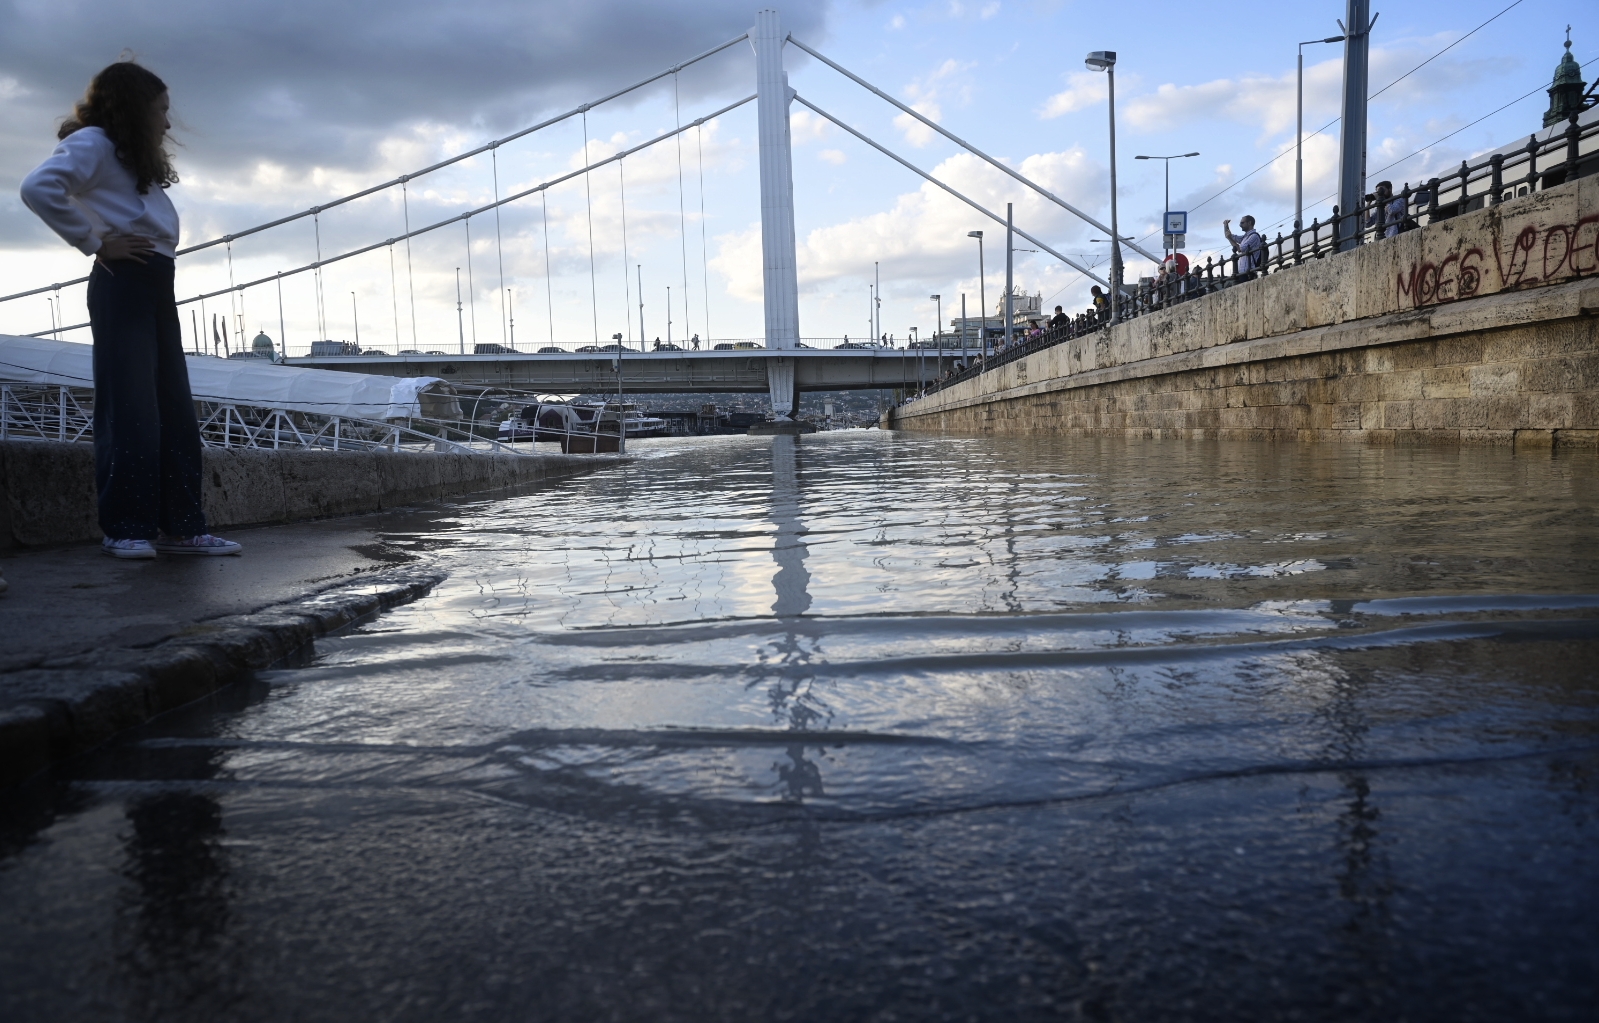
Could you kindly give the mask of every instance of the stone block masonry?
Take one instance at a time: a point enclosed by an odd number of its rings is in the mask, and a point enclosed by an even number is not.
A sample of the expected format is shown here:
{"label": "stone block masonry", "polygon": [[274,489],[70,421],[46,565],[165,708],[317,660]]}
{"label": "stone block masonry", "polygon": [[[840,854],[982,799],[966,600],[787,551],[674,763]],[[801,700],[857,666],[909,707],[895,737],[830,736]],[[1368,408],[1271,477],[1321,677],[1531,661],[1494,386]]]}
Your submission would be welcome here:
{"label": "stone block masonry", "polygon": [[1589,177],[1174,306],[1010,363],[891,412],[886,423],[898,429],[958,432],[1366,442],[1382,444],[1512,444],[1599,448],[1599,177]]}
{"label": "stone block masonry", "polygon": [[[618,462],[615,456],[472,454],[419,452],[348,452],[205,449],[204,456],[204,502],[209,524],[217,530],[238,526],[288,522],[384,509],[462,494],[509,488],[553,476],[581,472]],[[0,442],[0,550],[98,540],[92,445],[29,440]]]}

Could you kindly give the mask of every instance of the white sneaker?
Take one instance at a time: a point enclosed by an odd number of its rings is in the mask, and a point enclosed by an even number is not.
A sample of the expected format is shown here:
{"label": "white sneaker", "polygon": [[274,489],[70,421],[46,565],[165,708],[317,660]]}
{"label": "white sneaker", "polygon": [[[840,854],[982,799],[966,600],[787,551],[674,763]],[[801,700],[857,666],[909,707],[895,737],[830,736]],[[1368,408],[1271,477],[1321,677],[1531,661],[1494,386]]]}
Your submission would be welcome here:
{"label": "white sneaker", "polygon": [[202,534],[194,536],[179,538],[162,538],[155,543],[154,549],[166,554],[184,554],[214,556],[236,555],[242,552],[243,545],[207,534]]}
{"label": "white sneaker", "polygon": [[102,552],[113,557],[125,559],[154,559],[157,555],[156,549],[148,540],[130,539],[117,540],[108,537],[102,540]]}

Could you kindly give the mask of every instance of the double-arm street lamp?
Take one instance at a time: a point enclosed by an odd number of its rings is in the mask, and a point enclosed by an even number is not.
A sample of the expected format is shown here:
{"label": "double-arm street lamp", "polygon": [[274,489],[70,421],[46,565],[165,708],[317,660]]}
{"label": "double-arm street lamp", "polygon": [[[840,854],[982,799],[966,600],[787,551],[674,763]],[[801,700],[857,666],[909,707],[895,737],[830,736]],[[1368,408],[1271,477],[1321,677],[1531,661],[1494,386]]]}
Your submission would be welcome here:
{"label": "double-arm street lamp", "polygon": [[[1189,153],[1166,156],[1136,155],[1135,160],[1163,160],[1165,167],[1165,205],[1163,215],[1163,221],[1166,212],[1170,211],[1170,175],[1169,167],[1171,159],[1194,157],[1200,155],[1198,151]],[[1170,236],[1163,225],[1163,233],[1168,240]],[[1165,246],[1163,250],[1169,254],[1171,250],[1171,246]]]}
{"label": "double-arm street lamp", "polygon": [[1297,106],[1296,161],[1295,166],[1296,176],[1295,233],[1302,227],[1302,181],[1303,175],[1302,154],[1303,132],[1303,47],[1307,45],[1336,43],[1344,41],[1346,37],[1341,35],[1298,43],[1296,108]]}
{"label": "double-arm street lamp", "polygon": [[1111,220],[1111,323],[1120,322],[1120,292],[1122,284],[1122,265],[1117,207],[1117,189],[1115,143],[1114,90],[1114,68],[1117,56],[1115,51],[1091,51],[1084,60],[1088,69],[1108,72]]}

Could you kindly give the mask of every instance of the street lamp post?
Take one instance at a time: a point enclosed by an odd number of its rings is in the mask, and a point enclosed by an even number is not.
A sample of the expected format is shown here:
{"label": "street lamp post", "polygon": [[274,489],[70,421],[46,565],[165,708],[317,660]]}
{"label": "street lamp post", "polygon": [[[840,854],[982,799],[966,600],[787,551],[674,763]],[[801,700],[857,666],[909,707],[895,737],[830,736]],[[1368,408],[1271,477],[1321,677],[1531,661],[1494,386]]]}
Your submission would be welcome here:
{"label": "street lamp post", "polygon": [[[352,317],[354,325],[354,334],[356,347],[359,348],[359,328],[358,311],[356,303],[356,294],[353,290],[351,293],[352,303]],[[242,349],[242,333],[241,331],[241,351]]]}
{"label": "street lamp post", "polygon": [[1115,51],[1091,51],[1085,59],[1086,66],[1092,70],[1104,70],[1108,75],[1110,171],[1111,226],[1111,320],[1112,324],[1119,322],[1120,316],[1122,277],[1121,238],[1119,234],[1115,142],[1114,89],[1114,68],[1117,56]]}
{"label": "street lamp post", "polygon": [[980,323],[980,341],[979,350],[982,355],[986,357],[986,299],[983,242],[984,233],[980,230],[968,232],[968,237],[977,239],[979,250],[979,278],[980,294],[979,301]]}
{"label": "street lamp post", "polygon": [[[1201,154],[1197,151],[1188,153],[1165,156],[1139,155],[1135,156],[1135,160],[1164,160],[1165,172],[1165,205],[1163,214],[1170,211],[1170,173],[1169,168],[1171,159],[1195,157]],[[1169,256],[1172,250],[1170,246],[1165,246],[1163,241],[1163,250]],[[1165,231],[1163,226],[1163,237],[1171,237]]]}
{"label": "street lamp post", "polygon": [[938,371],[942,373],[943,346],[942,339],[941,295],[935,294],[928,297],[935,302],[935,338],[939,343],[938,349],[939,353],[937,367]]}
{"label": "street lamp post", "polygon": [[1315,40],[1298,43],[1296,108],[1297,112],[1296,147],[1296,161],[1295,165],[1296,177],[1295,229],[1296,235],[1302,226],[1303,168],[1302,161],[1303,123],[1303,46],[1308,45],[1340,42],[1345,40],[1344,34]]}

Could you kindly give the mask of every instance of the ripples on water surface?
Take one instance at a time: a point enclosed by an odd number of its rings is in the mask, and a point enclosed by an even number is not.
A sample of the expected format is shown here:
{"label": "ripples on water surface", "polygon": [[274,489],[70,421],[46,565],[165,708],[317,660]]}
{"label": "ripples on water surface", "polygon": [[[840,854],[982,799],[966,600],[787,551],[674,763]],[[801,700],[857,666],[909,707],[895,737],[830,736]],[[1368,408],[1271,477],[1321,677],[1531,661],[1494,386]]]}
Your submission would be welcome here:
{"label": "ripples on water surface", "polygon": [[328,643],[310,667],[269,673],[253,692],[160,723],[81,766],[54,823],[0,865],[0,902],[22,926],[0,951],[0,982],[24,1017],[288,1019],[1590,1019],[1596,999],[1599,543],[1593,457],[1327,447],[929,438],[873,433],[659,442],[628,468],[563,481],[529,496],[465,507],[393,534],[394,546],[438,561],[451,575],[432,595]]}

